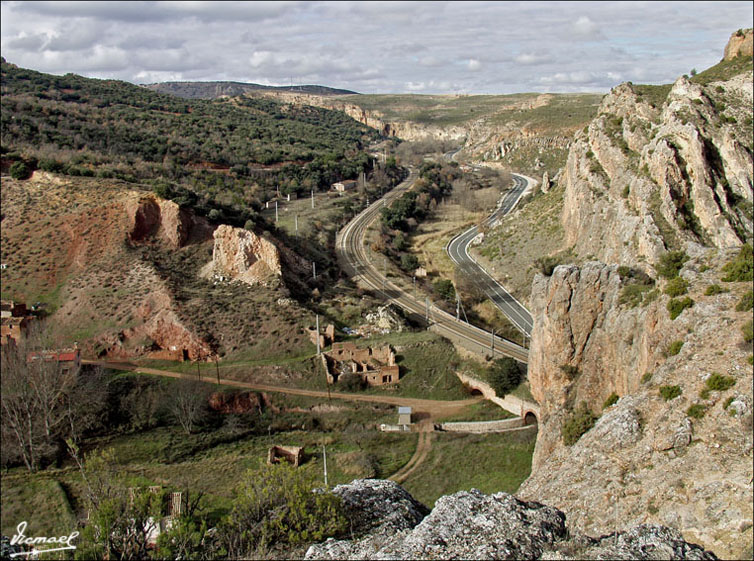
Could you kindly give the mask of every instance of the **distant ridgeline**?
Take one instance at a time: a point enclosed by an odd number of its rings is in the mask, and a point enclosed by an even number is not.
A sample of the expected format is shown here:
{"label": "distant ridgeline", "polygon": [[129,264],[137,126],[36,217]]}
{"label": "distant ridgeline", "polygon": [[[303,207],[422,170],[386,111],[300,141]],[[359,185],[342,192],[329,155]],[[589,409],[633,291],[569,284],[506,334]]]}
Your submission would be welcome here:
{"label": "distant ridgeline", "polygon": [[91,79],[72,74],[57,76],[20,68],[2,59],[2,158],[4,170],[15,161],[23,161],[30,172],[36,169],[64,174],[119,179],[130,182],[151,184],[161,194],[201,211],[219,201],[228,208],[246,209],[257,205],[265,192],[279,189],[283,194],[328,188],[334,182],[357,177],[360,172],[369,170],[373,163],[363,148],[379,134],[341,112],[308,106],[295,107],[267,99],[239,98],[227,100],[180,99],[122,81]]}
{"label": "distant ridgeline", "polygon": [[358,93],[353,91],[317,85],[268,86],[259,84],[228,81],[193,82],[188,81],[173,81],[160,83],[146,84],[142,87],[161,93],[188,99],[215,99],[226,96],[233,97],[242,95],[251,92],[269,91],[274,92],[289,92],[322,96],[351,95]]}

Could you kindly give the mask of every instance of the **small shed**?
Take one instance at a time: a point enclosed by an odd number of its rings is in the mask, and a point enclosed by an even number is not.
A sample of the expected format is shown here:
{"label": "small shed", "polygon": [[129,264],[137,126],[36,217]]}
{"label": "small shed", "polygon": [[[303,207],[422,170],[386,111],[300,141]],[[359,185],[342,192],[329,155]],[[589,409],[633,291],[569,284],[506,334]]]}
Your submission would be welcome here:
{"label": "small shed", "polygon": [[407,425],[411,424],[411,420],[412,408],[407,406],[403,407],[403,406],[398,408],[398,425]]}

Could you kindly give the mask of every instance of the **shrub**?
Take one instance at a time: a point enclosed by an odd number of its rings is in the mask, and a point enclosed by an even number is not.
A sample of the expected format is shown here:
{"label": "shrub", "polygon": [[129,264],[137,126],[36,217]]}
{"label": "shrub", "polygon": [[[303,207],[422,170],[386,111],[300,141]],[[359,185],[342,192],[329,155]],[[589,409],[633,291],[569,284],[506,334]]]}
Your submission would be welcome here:
{"label": "shrub", "polygon": [[585,402],[581,402],[579,408],[570,415],[564,422],[561,428],[561,434],[565,445],[570,446],[577,442],[582,435],[595,425],[597,418],[590,410]]}
{"label": "shrub", "polygon": [[405,271],[413,271],[419,267],[419,262],[416,256],[409,254],[401,254],[400,267]]}
{"label": "shrub", "polygon": [[347,373],[339,376],[337,386],[344,391],[349,392],[361,391],[366,388],[367,384],[365,380],[357,373]]}
{"label": "shrub", "polygon": [[645,384],[649,382],[651,379],[653,375],[653,373],[651,372],[645,372],[641,379],[641,383]]}
{"label": "shrub", "polygon": [[560,264],[558,258],[550,256],[536,258],[535,262],[541,273],[547,276],[551,276],[555,268]]}
{"label": "shrub", "polygon": [[701,404],[693,404],[686,410],[686,414],[690,417],[697,419],[703,418],[706,413],[707,406]]}
{"label": "shrub", "polygon": [[693,306],[694,302],[691,298],[687,297],[681,299],[672,299],[668,302],[667,306],[668,312],[669,310],[671,320],[676,319],[685,309]]}
{"label": "shrub", "polygon": [[295,544],[322,541],[328,537],[341,534],[348,528],[348,521],[344,514],[341,499],[330,492],[313,492],[315,483],[312,475],[287,464],[264,466],[258,470],[249,470],[241,482],[230,513],[222,520],[218,529],[219,538],[231,558],[255,558],[252,553],[279,543]]}
{"label": "shrub", "polygon": [[681,277],[677,277],[670,280],[667,284],[664,291],[666,295],[667,294],[672,297],[677,297],[687,293],[688,286],[688,282]]}
{"label": "shrub", "polygon": [[750,290],[744,294],[739,301],[736,306],[736,311],[744,311],[751,310],[754,306],[754,291]]}
{"label": "shrub", "polygon": [[619,400],[619,396],[614,392],[608,396],[608,397],[603,404],[603,409],[605,409],[615,404]]}
{"label": "shrub", "polygon": [[750,320],[742,326],[741,329],[743,336],[745,342],[750,343],[754,338],[754,328],[752,320]]}
{"label": "shrub", "polygon": [[453,284],[451,280],[445,279],[439,279],[433,283],[433,288],[436,293],[442,298],[447,301],[451,302],[455,301],[456,297],[456,292]]}
{"label": "shrub", "polygon": [[723,405],[724,410],[725,409],[729,409],[728,408],[733,401],[735,400],[735,396],[729,396],[725,401]]}
{"label": "shrub", "polygon": [[715,284],[711,284],[713,285],[708,286],[706,290],[705,291],[705,295],[709,296],[718,294],[723,293],[729,292],[729,290],[720,286],[721,285]]}
{"label": "shrub", "polygon": [[506,357],[501,359],[495,360],[489,372],[488,377],[490,384],[495,391],[498,397],[503,397],[520,384],[522,377],[522,373],[517,361],[509,357]]}
{"label": "shrub", "polygon": [[29,178],[31,174],[31,171],[25,162],[19,161],[15,161],[10,167],[10,173],[13,178],[19,180],[24,180]]}
{"label": "shrub", "polygon": [[559,367],[561,371],[565,374],[568,379],[572,381],[578,376],[580,372],[578,368],[572,365],[564,364]]}
{"label": "shrub", "polygon": [[679,385],[674,385],[670,386],[665,384],[664,386],[660,386],[659,390],[660,394],[666,402],[672,399],[681,395],[682,391]]}
{"label": "shrub", "polygon": [[724,391],[735,385],[736,381],[733,377],[722,375],[714,371],[707,379],[705,383],[707,388],[713,391]]}
{"label": "shrub", "polygon": [[727,274],[721,279],[725,282],[739,282],[752,281],[754,278],[754,257],[752,253],[752,246],[748,244],[744,244],[739,251],[735,259],[723,266],[723,271]]}
{"label": "shrub", "polygon": [[677,277],[683,265],[688,259],[688,257],[684,251],[671,251],[662,255],[656,268],[658,274],[663,277],[669,279]]}
{"label": "shrub", "polygon": [[671,343],[669,347],[667,352],[669,356],[673,356],[677,355],[680,351],[684,343],[684,342],[679,340]]}

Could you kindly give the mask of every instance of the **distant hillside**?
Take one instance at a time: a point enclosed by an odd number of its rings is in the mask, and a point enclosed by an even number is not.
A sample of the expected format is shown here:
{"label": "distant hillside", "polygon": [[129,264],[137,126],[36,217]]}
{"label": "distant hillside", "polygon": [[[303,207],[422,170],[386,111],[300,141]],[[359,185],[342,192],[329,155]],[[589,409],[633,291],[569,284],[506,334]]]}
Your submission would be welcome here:
{"label": "distant hillside", "polygon": [[188,191],[183,201],[196,208],[196,199],[208,198],[245,210],[260,200],[266,200],[265,193],[279,189],[284,193],[322,189],[343,178],[355,178],[372,164],[363,148],[379,135],[341,112],[312,106],[298,107],[265,98],[237,98],[233,101],[182,99],[159,93],[122,81],[90,79],[75,75],[55,76],[21,68],[2,61],[2,152],[5,166],[17,159],[25,160],[30,168],[70,175],[121,179],[130,182],[159,182],[172,184],[162,193]]}
{"label": "distant hillside", "polygon": [[291,92],[322,96],[347,95],[357,94],[357,92],[317,85],[275,86],[269,86],[257,84],[227,81],[195,82],[167,82],[148,84],[144,84],[143,87],[160,93],[172,95],[187,99],[216,99],[227,96],[232,97],[243,95],[250,92],[268,91],[273,92]]}

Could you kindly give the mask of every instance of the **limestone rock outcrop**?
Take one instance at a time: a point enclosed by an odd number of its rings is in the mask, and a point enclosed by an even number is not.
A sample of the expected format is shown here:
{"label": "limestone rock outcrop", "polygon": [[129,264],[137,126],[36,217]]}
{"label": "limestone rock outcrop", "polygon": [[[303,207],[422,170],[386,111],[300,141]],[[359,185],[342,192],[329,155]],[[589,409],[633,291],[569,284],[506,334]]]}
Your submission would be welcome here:
{"label": "limestone rock outcrop", "polygon": [[667,248],[682,248],[697,244],[725,247],[737,246],[752,236],[751,202],[754,167],[750,134],[739,124],[751,119],[752,73],[748,72],[727,81],[700,86],[683,77],[678,79],[661,105],[628,82],[616,87],[604,98],[597,118],[583,131],[577,133],[560,183],[566,185],[562,220],[567,236],[566,242],[580,255],[591,255],[605,262],[630,264],[645,260],[647,272]]}
{"label": "limestone rock outcrop", "polygon": [[597,539],[569,531],[564,514],[557,509],[535,502],[524,502],[507,493],[483,494],[475,489],[441,497],[429,513],[395,482],[375,480],[356,480],[349,484],[337,486],[333,492],[343,499],[349,518],[354,521],[352,540],[330,540],[308,548],[305,559],[716,559],[714,554],[684,540],[677,531],[659,526],[639,526],[628,531],[610,534]]}
{"label": "limestone rock outcrop", "polygon": [[227,276],[251,285],[260,284],[267,284],[282,277],[281,257],[277,247],[273,242],[248,230],[227,225],[221,225],[214,231],[214,246],[211,267],[216,274]]}
{"label": "limestone rock outcrop", "polygon": [[127,204],[126,211],[132,224],[128,236],[129,241],[137,243],[152,240],[156,240],[173,249],[184,247],[192,237],[197,241],[203,241],[210,238],[213,229],[205,219],[196,216],[192,213],[179,207],[175,202],[167,200],[159,200],[151,196],[143,196]]}
{"label": "limestone rock outcrop", "polygon": [[753,56],[753,30],[751,28],[743,30],[739,30],[733,33],[730,38],[728,43],[725,48],[724,53],[724,60],[731,60],[738,56]]}
{"label": "limestone rock outcrop", "polygon": [[[706,295],[707,287],[719,281],[723,264],[731,260],[736,250],[705,249],[689,260],[679,274],[689,284],[688,294],[695,303],[672,321],[666,308],[670,297],[660,293],[665,281],[659,281],[654,296],[637,305],[621,300],[630,281],[620,276],[617,266],[593,262],[580,266],[558,266],[549,278],[538,274],[533,284],[531,306],[534,321],[529,366],[530,390],[542,409],[531,477],[517,491],[521,499],[543,501],[564,511],[573,529],[593,535],[626,530],[637,524],[662,524],[681,532],[686,540],[696,542],[726,558],[746,557],[752,545],[752,416],[748,404],[752,397],[752,372],[747,360],[752,348],[743,343],[740,328],[752,313],[735,311],[735,304],[751,284],[728,284],[730,292]],[[560,434],[565,422],[582,402],[600,419],[573,446],[565,446]],[[714,372],[731,378],[734,386],[724,391],[705,391],[705,382]],[[660,386],[678,386],[681,395],[666,402],[661,395]],[[602,411],[603,405],[612,392],[620,396],[618,403]],[[673,343],[682,343],[678,353],[668,351]],[[740,400],[740,409],[731,405]]]}

